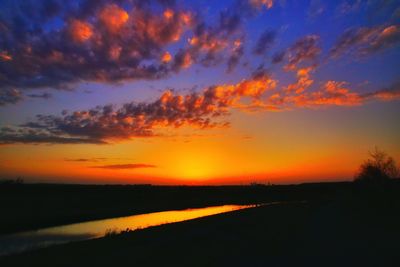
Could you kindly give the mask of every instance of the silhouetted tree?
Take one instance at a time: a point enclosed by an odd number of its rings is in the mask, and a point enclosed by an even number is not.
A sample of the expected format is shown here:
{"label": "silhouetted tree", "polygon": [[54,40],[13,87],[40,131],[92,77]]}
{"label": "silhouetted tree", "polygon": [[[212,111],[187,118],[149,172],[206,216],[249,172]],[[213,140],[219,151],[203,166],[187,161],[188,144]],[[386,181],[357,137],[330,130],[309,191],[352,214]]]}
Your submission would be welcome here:
{"label": "silhouetted tree", "polygon": [[0,185],[21,185],[25,182],[24,181],[23,179],[19,177],[20,178],[14,179],[16,180],[12,179],[0,179]]}
{"label": "silhouetted tree", "polygon": [[397,178],[399,173],[399,171],[393,158],[389,156],[384,152],[375,147],[374,151],[369,152],[370,158],[363,163],[360,167],[360,169],[355,178],[356,181],[373,182],[379,182],[386,181],[390,179]]}

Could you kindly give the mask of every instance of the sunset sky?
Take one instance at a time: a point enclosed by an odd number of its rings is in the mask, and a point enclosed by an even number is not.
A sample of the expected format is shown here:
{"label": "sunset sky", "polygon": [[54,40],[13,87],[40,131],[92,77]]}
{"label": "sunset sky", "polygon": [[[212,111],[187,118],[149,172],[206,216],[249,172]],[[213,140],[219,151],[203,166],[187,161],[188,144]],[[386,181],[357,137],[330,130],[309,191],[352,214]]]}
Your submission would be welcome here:
{"label": "sunset sky", "polygon": [[175,0],[1,0],[0,5],[0,178],[13,179],[20,177],[28,182],[193,184],[247,184],[251,182],[289,183],[344,180],[352,179],[360,164],[376,145],[400,162],[400,2],[395,0],[350,0],[325,1],[277,0],[187,1]]}

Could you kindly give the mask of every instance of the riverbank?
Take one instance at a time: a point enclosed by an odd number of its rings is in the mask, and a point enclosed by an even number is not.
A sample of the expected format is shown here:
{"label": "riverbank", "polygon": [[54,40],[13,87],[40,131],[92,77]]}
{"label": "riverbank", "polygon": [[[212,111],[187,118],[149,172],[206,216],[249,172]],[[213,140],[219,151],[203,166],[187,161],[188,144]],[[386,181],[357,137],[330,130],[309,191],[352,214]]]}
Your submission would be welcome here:
{"label": "riverbank", "polygon": [[67,244],[29,252],[23,254],[0,258],[0,266],[175,266],[399,266],[398,249],[400,214],[399,191],[383,192],[342,196],[328,200],[315,200],[304,203],[288,203],[242,210],[179,223],[160,226],[104,238]]}
{"label": "riverbank", "polygon": [[0,234],[12,233],[80,222],[161,211],[224,205],[229,204],[250,204],[265,203],[277,201],[286,201],[317,200],[326,199],[339,194],[347,194],[353,190],[353,184],[346,183],[329,183],[290,185],[278,185],[266,186],[262,185],[244,186],[161,186],[139,185],[80,185],[34,184],[0,185],[1,218],[0,223]]}

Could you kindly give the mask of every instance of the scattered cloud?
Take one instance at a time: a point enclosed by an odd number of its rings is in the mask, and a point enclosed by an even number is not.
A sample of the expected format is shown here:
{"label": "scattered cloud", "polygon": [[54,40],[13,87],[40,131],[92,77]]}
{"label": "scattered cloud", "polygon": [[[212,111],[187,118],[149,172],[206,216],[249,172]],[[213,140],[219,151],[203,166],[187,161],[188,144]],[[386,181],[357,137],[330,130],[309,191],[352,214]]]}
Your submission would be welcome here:
{"label": "scattered cloud", "polygon": [[103,144],[107,143],[101,140],[88,138],[70,137],[65,137],[61,135],[59,136],[55,134],[51,134],[45,133],[39,131],[24,129],[19,129],[13,132],[9,132],[2,130],[0,132],[0,145],[15,144]]}
{"label": "scattered cloud", "polygon": [[316,0],[311,0],[310,3],[310,5],[308,11],[308,18],[310,19],[314,19],[323,14],[324,13],[326,8],[323,2],[324,1]]}
{"label": "scattered cloud", "polygon": [[367,56],[398,45],[400,44],[400,25],[390,25],[388,26],[365,27],[357,28],[351,28],[345,31],[338,39],[335,44],[330,51],[331,57],[336,58],[344,54],[349,53],[354,53],[359,56]]}
{"label": "scattered cloud", "polygon": [[296,83],[289,84],[284,90],[288,91],[289,92],[294,92],[297,94],[299,94],[303,92],[311,86],[314,82],[314,81],[311,77],[310,73],[314,71],[315,67],[316,66],[310,66],[312,67],[302,68],[297,70],[297,79]]}
{"label": "scattered cloud", "polygon": [[395,83],[391,86],[389,88],[385,88],[371,93],[364,94],[363,97],[366,100],[372,100],[376,99],[384,101],[388,101],[400,99],[400,82],[396,82],[398,83]]}
{"label": "scattered cloud", "polygon": [[262,9],[264,7],[268,9],[272,8],[273,6],[274,1],[272,0],[248,0],[248,3],[254,8],[258,9]]}
{"label": "scattered cloud", "polygon": [[47,92],[43,92],[45,93],[35,94],[37,93],[33,94],[27,94],[28,97],[35,98],[39,98],[48,99],[52,97],[52,94]]}
{"label": "scattered cloud", "polygon": [[362,0],[354,0],[348,1],[350,0],[345,0],[341,2],[337,8],[337,9],[336,13],[340,15],[345,15],[356,12],[361,8],[362,4]]}
{"label": "scattered cloud", "polygon": [[363,98],[357,93],[353,92],[347,87],[345,82],[327,81],[318,90],[308,91],[301,90],[296,92],[287,88],[281,92],[275,93],[268,99],[268,103],[276,106],[278,110],[290,110],[298,107],[315,108],[329,106],[353,106],[362,104]]}
{"label": "scattered cloud", "polygon": [[107,160],[107,158],[77,158],[75,159],[64,159],[65,161],[70,162],[98,162]]}
{"label": "scattered cloud", "polygon": [[[71,89],[78,83],[89,82],[112,83],[142,79],[150,80],[163,78],[197,64],[207,67],[223,63],[227,65],[227,73],[232,72],[240,63],[245,54],[246,36],[243,31],[243,21],[273,7],[274,0],[238,0],[220,12],[216,21],[208,21],[195,11],[183,9],[172,1],[164,0],[112,0],[104,1],[82,0],[79,5],[59,0],[42,1],[27,0],[18,8],[0,9],[0,106],[17,103],[25,97],[49,99],[52,93],[27,93],[23,90],[36,88]],[[263,65],[248,78],[235,83],[216,85],[186,93],[169,90],[163,91],[159,97],[147,102],[130,102],[120,105],[104,105],[82,110],[64,111],[59,115],[38,115],[24,125],[0,128],[0,144],[104,144],[135,138],[161,136],[165,128],[191,127],[201,129],[230,126],[226,118],[234,108],[243,111],[269,110],[274,111],[293,109],[298,107],[313,108],[328,106],[356,106],[371,100],[385,101],[399,99],[399,84],[375,92],[365,93],[353,91],[347,82],[332,80],[315,83],[313,76],[317,69],[321,53],[320,36],[312,34],[299,38],[286,48],[273,51],[271,64],[282,63],[286,75],[295,75],[295,80],[291,83],[282,85],[265,71]],[[388,22],[384,25],[347,29],[337,40],[328,53],[332,59],[347,54],[366,56],[400,45],[400,28],[398,24]],[[251,51],[255,55],[266,55],[276,40],[276,32],[269,29],[262,32]],[[346,14],[360,9],[361,1],[342,1],[338,8],[340,13]],[[320,1],[312,1],[309,12],[317,16],[326,10]],[[125,166],[135,166],[139,164],[97,166],[100,168],[121,169]],[[97,160],[81,158],[67,161],[89,162]]]}
{"label": "scattered cloud", "polygon": [[312,90],[313,80],[311,74],[315,71],[315,66],[296,69],[297,82],[286,86],[278,87],[278,81],[271,78],[262,68],[255,71],[251,78],[239,82],[235,84],[224,84],[207,87],[203,91],[180,94],[170,90],[164,91],[159,98],[152,102],[131,102],[118,107],[113,105],[99,106],[92,109],[71,112],[63,111],[61,116],[47,115],[37,115],[35,120],[16,127],[3,127],[0,131],[0,144],[27,143],[37,144],[42,143],[57,144],[102,144],[142,137],[156,137],[162,135],[165,128],[171,128],[192,127],[200,129],[205,129],[230,126],[225,119],[232,109],[252,112],[257,111],[278,111],[295,109],[299,107],[312,108],[331,106],[357,106],[371,100],[386,101],[400,99],[399,85],[395,84],[391,87],[374,92],[361,94],[351,90],[346,82],[329,80],[317,89]]}
{"label": "scattered cloud", "polygon": [[287,64],[284,66],[285,70],[294,70],[298,68],[301,63],[305,62],[309,63],[316,64],[317,58],[321,52],[319,45],[319,36],[315,35],[308,35],[303,37],[298,40],[291,46],[286,50],[286,56],[288,60]]}
{"label": "scattered cloud", "polygon": [[148,164],[144,164],[138,163],[140,164],[123,164],[107,165],[93,166],[90,168],[97,168],[115,170],[129,169],[148,168],[154,168],[158,167],[156,165]]}
{"label": "scattered cloud", "polygon": [[20,101],[21,101],[23,97],[22,96],[19,90],[11,88],[7,88],[3,89],[0,89],[0,106],[3,106],[9,104],[15,104]]}
{"label": "scattered cloud", "polygon": [[[212,66],[225,62],[228,66],[228,72],[232,71],[238,64],[244,53],[244,40],[241,28],[243,18],[252,16],[264,8],[269,9],[273,6],[273,0],[238,0],[231,6],[221,11],[217,22],[212,24],[204,20],[199,12],[185,10],[172,1],[154,0],[147,1],[131,0],[115,0],[101,1],[83,0],[77,5],[59,0],[37,2],[32,0],[27,0],[17,8],[10,3],[5,3],[5,8],[0,11],[0,90],[22,90],[36,88],[61,89],[72,89],[77,83],[88,82],[113,83],[127,81],[160,79],[198,63],[204,66]],[[173,55],[166,49],[179,41],[177,52]],[[182,36],[189,36],[189,40],[184,40]],[[31,94],[33,98],[40,95]]]}
{"label": "scattered cloud", "polygon": [[266,50],[270,49],[276,38],[276,32],[268,29],[262,33],[257,42],[255,48],[254,46],[253,52],[257,55],[263,55],[268,51]]}
{"label": "scattered cloud", "polygon": [[[156,79],[167,76],[173,68],[165,64],[165,58],[160,60],[166,46],[180,40],[185,31],[192,29],[194,22],[191,13],[179,9],[173,5],[166,7],[163,3],[161,14],[153,10],[146,4],[134,4],[127,0],[101,1],[84,0],[78,5],[61,1],[53,0],[55,8],[49,13],[48,1],[24,1],[24,8],[5,8],[0,11],[0,24],[4,26],[4,30],[0,30],[0,83],[0,89],[9,88],[23,89],[28,88],[71,88],[74,84],[86,81],[99,82],[115,82],[127,80],[148,79]],[[48,23],[56,18],[62,19],[64,23],[55,24],[50,27]],[[33,26],[47,30],[32,30]],[[149,1],[156,5],[159,1]]]}
{"label": "scattered cloud", "polygon": [[244,48],[241,41],[240,40],[236,40],[238,41],[235,41],[233,49],[232,48],[232,53],[229,58],[227,63],[228,67],[227,72],[229,73],[235,69],[235,68],[238,64],[244,53]]}
{"label": "scattered cloud", "polygon": [[321,53],[321,49],[319,46],[319,36],[315,35],[307,35],[302,37],[295,42],[286,49],[282,51],[275,52],[272,58],[271,63],[276,64],[281,63],[285,61],[284,70],[287,71],[294,71],[299,68],[303,68],[306,64],[308,66],[312,65],[316,66],[318,57]]}
{"label": "scattered cloud", "polygon": [[57,143],[57,140],[61,143],[95,143],[102,144],[114,140],[124,140],[136,137],[149,137],[158,136],[157,130],[167,127],[178,128],[185,126],[201,128],[227,127],[228,123],[217,119],[228,114],[230,108],[245,108],[248,104],[240,101],[247,98],[253,103],[257,101],[265,91],[270,90],[276,87],[276,81],[270,78],[263,72],[250,79],[242,81],[236,84],[212,86],[205,89],[200,93],[191,93],[184,95],[177,94],[169,90],[165,91],[157,100],[149,103],[139,103],[133,102],[125,104],[117,109],[114,105],[98,106],[89,110],[83,110],[70,113],[64,110],[61,116],[47,115],[36,115],[36,121],[32,121],[6,132],[0,132],[0,143]]}

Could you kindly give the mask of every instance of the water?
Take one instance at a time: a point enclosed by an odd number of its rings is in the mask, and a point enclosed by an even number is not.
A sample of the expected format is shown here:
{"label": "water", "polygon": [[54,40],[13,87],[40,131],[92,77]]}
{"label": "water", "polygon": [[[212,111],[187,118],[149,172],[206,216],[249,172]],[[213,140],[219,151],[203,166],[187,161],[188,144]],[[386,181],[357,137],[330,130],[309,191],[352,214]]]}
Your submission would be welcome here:
{"label": "water", "polygon": [[108,233],[116,233],[127,230],[134,230],[170,223],[183,221],[206,216],[228,212],[253,207],[257,205],[225,205],[203,208],[158,212],[121,217],[109,219],[98,220],[61,226],[45,228],[34,231],[23,232],[10,235],[0,236],[0,256],[39,248],[57,244],[103,237]]}

